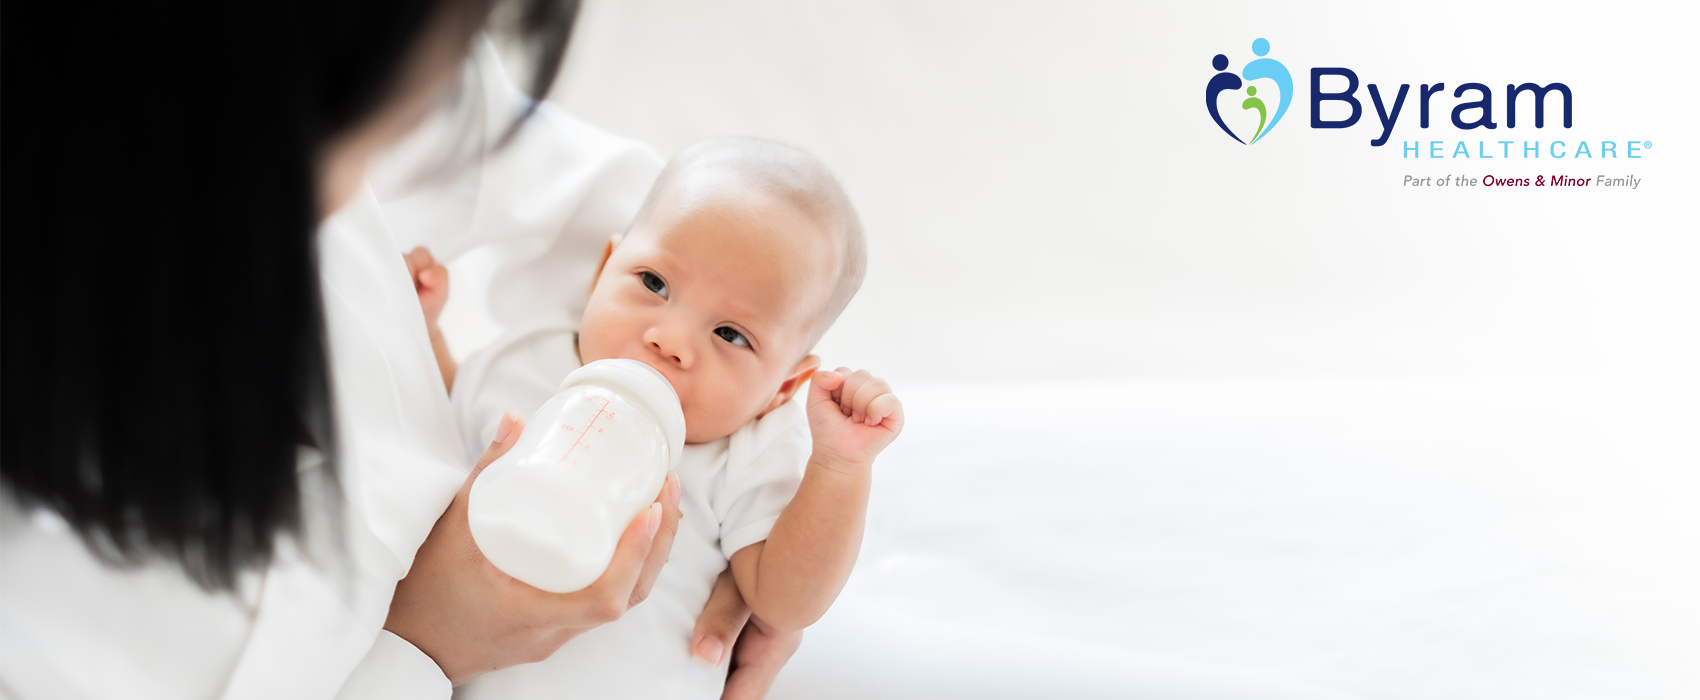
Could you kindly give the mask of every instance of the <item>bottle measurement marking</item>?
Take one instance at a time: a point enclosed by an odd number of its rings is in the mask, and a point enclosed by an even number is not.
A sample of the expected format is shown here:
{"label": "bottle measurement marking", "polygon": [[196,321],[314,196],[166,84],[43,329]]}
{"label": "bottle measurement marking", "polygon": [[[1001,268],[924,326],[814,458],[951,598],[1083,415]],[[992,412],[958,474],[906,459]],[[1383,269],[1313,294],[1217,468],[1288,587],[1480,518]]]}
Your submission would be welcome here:
{"label": "bottle measurement marking", "polygon": [[[596,426],[597,422],[605,417],[611,419],[615,416],[614,412],[607,410],[611,399],[603,398],[597,412],[590,419],[582,430],[578,431],[578,438],[561,457],[558,462],[565,462],[570,455],[582,444],[585,437],[594,428],[596,432],[600,433],[604,430]],[[569,431],[574,431],[573,426],[564,424],[563,429]],[[588,450],[590,446],[586,445],[584,449]]]}

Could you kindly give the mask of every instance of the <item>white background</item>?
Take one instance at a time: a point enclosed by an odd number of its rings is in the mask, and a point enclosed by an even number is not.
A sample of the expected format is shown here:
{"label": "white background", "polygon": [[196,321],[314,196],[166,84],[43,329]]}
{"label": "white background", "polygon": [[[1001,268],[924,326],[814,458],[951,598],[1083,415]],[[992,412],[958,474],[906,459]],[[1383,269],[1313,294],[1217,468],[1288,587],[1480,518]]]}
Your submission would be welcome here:
{"label": "white background", "polygon": [[[871,236],[869,281],[819,349],[827,363],[870,367],[894,380],[910,409],[911,427],[881,462],[863,561],[839,605],[813,632],[775,696],[816,697],[868,653],[867,639],[922,633],[921,621],[1196,662],[1370,698],[1700,698],[1700,404],[1694,398],[1700,327],[1693,137],[1700,109],[1693,73],[1695,12],[1684,3],[1494,3],[700,2],[588,2],[554,99],[582,118],[670,153],[703,138],[740,133],[786,141],[816,153],[842,177]],[[1228,54],[1237,73],[1260,36],[1294,75],[1299,96],[1274,132],[1249,148],[1223,136],[1200,105],[1213,54]],[[1368,146],[1381,132],[1365,86],[1363,119],[1350,130],[1309,129],[1308,68],[1343,65],[1390,96],[1413,85],[1388,146]],[[1402,188],[1404,175],[1640,177],[1639,189]],[[1401,159],[1400,140],[1487,141],[1542,141],[1541,159]],[[1565,82],[1574,93],[1574,128],[1562,129],[1557,102],[1538,131],[1526,96],[1518,129],[1505,129],[1505,84]],[[1449,125],[1453,88],[1469,81],[1493,86],[1497,130],[1462,132]],[[1551,160],[1552,141],[1617,141],[1618,160]],[[1427,130],[1417,128],[1417,85],[1444,81]],[[1654,143],[1638,161],[1624,158],[1629,139]],[[1067,669],[992,663],[1042,676]]]}
{"label": "white background", "polygon": [[[861,211],[873,243],[870,281],[822,346],[827,361],[872,366],[905,381],[1078,377],[1591,373],[1690,365],[1700,354],[1700,284],[1692,142],[1700,85],[1689,86],[1695,14],[1678,3],[1542,3],[1500,8],[1491,3],[1342,3],[1331,7],[1270,3],[987,2],[711,3],[589,2],[555,98],[580,117],[672,152],[704,137],[745,133],[790,142],[816,153],[838,172]],[[1293,73],[1300,94],[1276,131],[1253,147],[1235,144],[1211,123],[1200,100],[1216,53],[1228,54],[1237,73],[1260,36]],[[1346,66],[1390,97],[1406,82],[1413,93],[1388,146],[1368,147],[1380,130],[1365,86],[1358,91],[1367,114],[1348,130],[1309,129],[1308,68]],[[1401,160],[1399,139],[1470,140],[1616,140],[1618,161]],[[1639,190],[1413,190],[1399,186],[1404,175],[1549,173],[1637,175]],[[1574,127],[1535,129],[1527,95],[1519,129],[1504,128],[1504,84],[1564,82],[1575,92]],[[1467,81],[1495,86],[1500,130],[1461,132],[1450,126],[1451,89]],[[1417,85],[1446,82],[1427,131],[1416,125]],[[1642,160],[1621,159],[1629,139],[1655,142]]]}

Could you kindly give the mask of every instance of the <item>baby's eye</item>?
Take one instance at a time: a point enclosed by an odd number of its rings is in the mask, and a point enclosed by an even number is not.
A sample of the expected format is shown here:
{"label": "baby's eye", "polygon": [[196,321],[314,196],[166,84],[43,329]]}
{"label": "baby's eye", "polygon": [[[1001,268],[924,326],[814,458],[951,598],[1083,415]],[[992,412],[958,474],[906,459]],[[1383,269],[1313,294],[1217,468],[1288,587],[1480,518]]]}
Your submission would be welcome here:
{"label": "baby's eye", "polygon": [[666,283],[657,275],[651,272],[645,271],[640,274],[643,285],[649,290],[659,295],[665,300],[668,296],[668,291]]}
{"label": "baby's eye", "polygon": [[714,333],[722,339],[736,346],[749,347],[749,342],[740,332],[732,328],[723,326],[715,329]]}

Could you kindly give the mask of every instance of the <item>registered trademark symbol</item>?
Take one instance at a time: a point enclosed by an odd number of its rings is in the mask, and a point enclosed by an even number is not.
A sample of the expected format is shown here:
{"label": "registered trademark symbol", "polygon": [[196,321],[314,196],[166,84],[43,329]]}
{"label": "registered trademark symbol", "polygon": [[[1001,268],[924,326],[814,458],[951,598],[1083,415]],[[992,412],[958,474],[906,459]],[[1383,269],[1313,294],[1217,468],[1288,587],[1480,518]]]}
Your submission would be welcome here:
{"label": "registered trademark symbol", "polygon": [[1644,149],[1648,149],[1652,148],[1652,143],[1649,141],[1644,141],[1643,143],[1643,147]]}

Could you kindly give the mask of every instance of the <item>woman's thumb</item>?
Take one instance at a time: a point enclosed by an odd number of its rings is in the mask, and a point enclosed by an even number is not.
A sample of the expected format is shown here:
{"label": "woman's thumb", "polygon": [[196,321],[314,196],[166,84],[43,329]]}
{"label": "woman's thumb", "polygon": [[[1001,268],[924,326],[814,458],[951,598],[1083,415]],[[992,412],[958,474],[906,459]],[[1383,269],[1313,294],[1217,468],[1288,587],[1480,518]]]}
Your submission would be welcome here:
{"label": "woman's thumb", "polygon": [[471,476],[474,477],[486,467],[508,452],[516,443],[524,428],[524,422],[509,412],[504,412],[498,424],[495,439],[485,451],[473,468]]}
{"label": "woman's thumb", "polygon": [[690,651],[694,661],[705,669],[720,666],[734,646],[750,615],[750,610],[740,594],[730,566],[718,577],[710,598],[697,622],[693,633]]}

